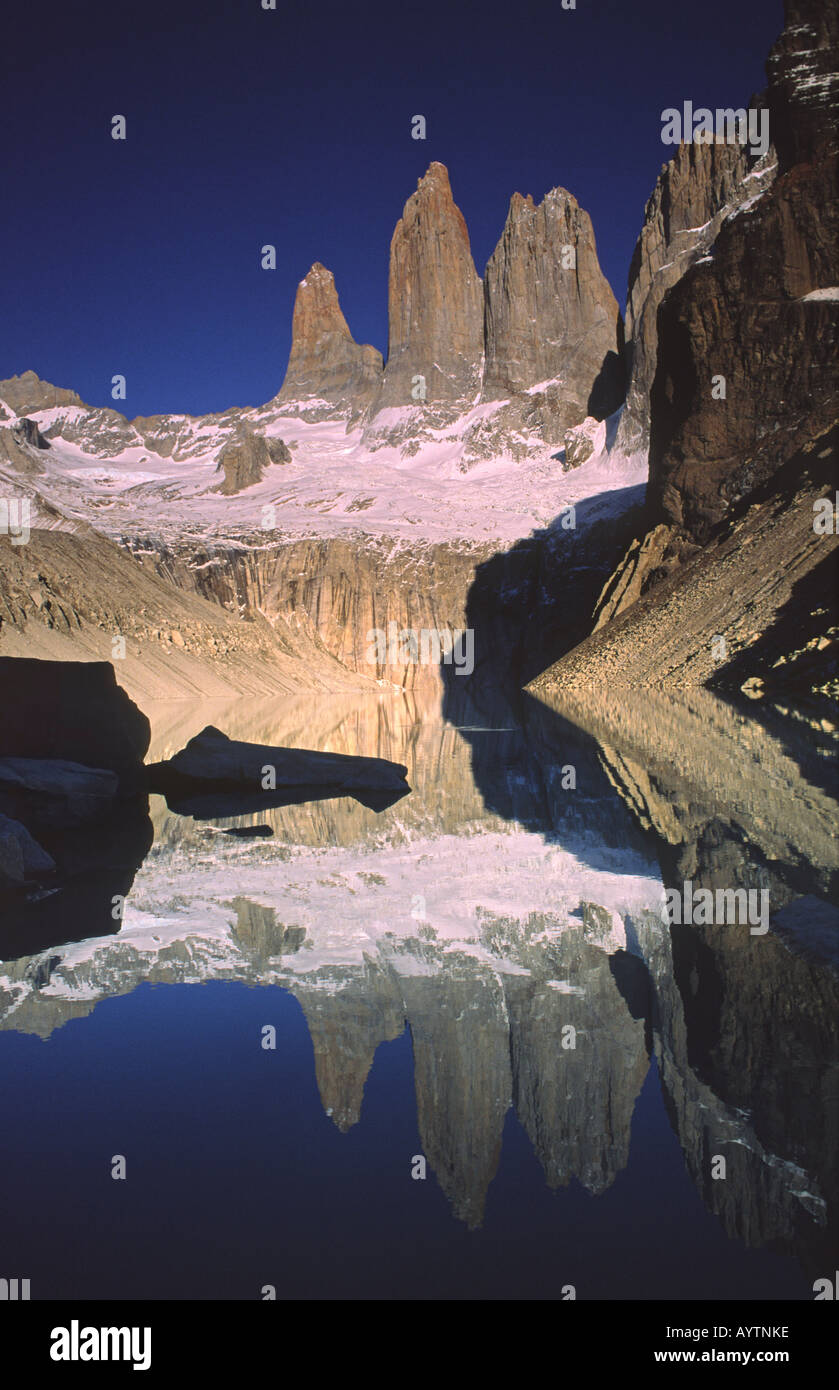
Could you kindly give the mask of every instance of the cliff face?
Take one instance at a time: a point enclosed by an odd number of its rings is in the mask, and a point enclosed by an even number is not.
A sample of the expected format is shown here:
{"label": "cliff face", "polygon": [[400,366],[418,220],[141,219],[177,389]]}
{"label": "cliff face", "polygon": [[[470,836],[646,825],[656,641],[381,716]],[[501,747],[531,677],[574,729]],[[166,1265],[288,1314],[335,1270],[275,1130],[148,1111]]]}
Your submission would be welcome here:
{"label": "cliff face", "polygon": [[286,376],[277,398],[279,402],[302,402],[311,397],[358,413],[370,402],[380,383],[382,372],[382,355],[375,347],[355,343],[341,309],[332,273],[319,263],[315,263],[298,287],[294,307],[292,330],[292,345]]}
{"label": "cliff face", "polygon": [[[837,348],[839,344],[839,199],[837,195],[838,23],[815,0],[787,4],[787,25],[768,60],[770,132],[778,143],[778,171],[769,184],[754,169],[734,190],[735,201],[751,185],[759,190],[726,215],[709,252],[694,263],[661,301],[657,316],[656,372],[651,391],[650,472],[646,536],[638,537],[611,577],[594,612],[594,636],[541,680],[541,690],[566,682],[594,687],[607,668],[628,684],[717,684],[759,695],[771,686],[825,693],[836,686],[836,527],[816,529],[815,515],[836,492]],[[720,154],[728,179],[739,176],[739,166]],[[726,196],[725,179],[717,180],[718,196]]]}
{"label": "cliff face", "polygon": [[[410,406],[418,400],[450,402],[474,395],[479,385],[483,338],[481,282],[474,267],[465,219],[454,201],[446,167],[433,162],[406,204],[391,241],[388,300],[389,346],[383,381],[372,408],[374,413],[383,408]],[[418,375],[424,378],[425,397],[419,395]]]}
{"label": "cliff face", "polygon": [[616,448],[627,454],[647,452],[650,434],[650,394],[658,359],[657,313],[668,291],[676,285],[692,264],[709,252],[725,219],[747,200],[757,197],[774,179],[777,160],[773,149],[755,165],[745,146],[718,141],[710,144],[680,144],[672,160],[663,166],[645,211],[645,221],[635,248],[629,274],[626,323],[627,355],[630,362],[626,404],[618,430]]}
{"label": "cliff face", "polygon": [[[157,572],[180,589],[193,592],[232,612],[259,615],[280,632],[295,631],[299,640],[341,663],[348,681],[353,671],[364,680],[378,680],[405,688],[440,692],[441,672],[438,663],[409,660],[395,638],[401,631],[454,633],[467,627],[466,604],[477,566],[491,555],[493,546],[473,547],[444,544],[427,546],[409,555],[381,540],[367,539],[366,544],[348,539],[306,540],[268,546],[185,547],[174,552],[160,549],[153,562]],[[383,634],[379,644],[375,632]]]}
{"label": "cliff face", "polygon": [[514,394],[567,372],[565,383],[570,399],[585,406],[592,386],[607,355],[617,349],[619,315],[615,298],[599,267],[591,220],[571,194],[557,187],[536,207],[532,198],[514,194],[502,236],[488,264],[484,281],[486,360],[483,394],[485,399]]}
{"label": "cliff face", "polygon": [[[290,692],[301,688],[338,690],[368,686],[370,675],[349,673],[318,643],[279,616],[270,624],[260,615],[228,612],[218,604],[176,587],[166,576],[86,527],[77,532],[34,529],[26,545],[14,545],[10,537],[0,535],[0,649],[5,656],[114,661],[120,685],[143,706],[148,699]],[[124,639],[124,656],[113,644],[120,637]]]}
{"label": "cliff face", "polygon": [[[836,687],[839,628],[839,535],[814,532],[814,508],[835,484],[839,459],[839,430],[822,434],[788,460],[786,471],[733,510],[706,547],[683,546],[670,528],[661,525],[631,547],[600,599],[603,620],[588,638],[530,684],[534,693],[547,698],[562,690],[596,692],[606,682],[617,687],[689,688],[705,684],[759,694],[771,689],[793,693],[797,688],[829,694]],[[650,572],[657,578],[643,593]]]}
{"label": "cliff face", "polygon": [[[616,409],[623,399],[622,323],[612,291],[599,268],[591,220],[568,191],[555,187],[537,207],[532,198],[514,194],[502,236],[487,266],[483,286],[474,268],[465,221],[454,203],[446,168],[433,163],[408,202],[390,245],[389,349],[382,387],[372,404],[367,439],[375,448],[382,443],[405,443],[407,452],[416,453],[426,432],[481,402],[494,406],[470,432],[466,453],[469,461],[520,448],[525,435],[533,442],[562,443],[566,431],[592,415],[602,418]],[[387,407],[415,408],[411,420],[393,422],[377,413]]]}
{"label": "cliff face", "polygon": [[[835,420],[839,334],[839,201],[837,191],[839,80],[821,74],[839,69],[839,39],[836,15],[815,0],[787,5],[787,27],[768,60],[770,122],[777,121],[773,136],[780,141],[778,175],[769,190],[724,223],[709,258],[697,263],[670,293],[659,314],[659,364],[651,394],[650,501],[654,518],[680,527],[693,539],[703,542],[733,501],[753,491],[780,469],[792,454]],[[723,378],[725,396],[711,390]]]}

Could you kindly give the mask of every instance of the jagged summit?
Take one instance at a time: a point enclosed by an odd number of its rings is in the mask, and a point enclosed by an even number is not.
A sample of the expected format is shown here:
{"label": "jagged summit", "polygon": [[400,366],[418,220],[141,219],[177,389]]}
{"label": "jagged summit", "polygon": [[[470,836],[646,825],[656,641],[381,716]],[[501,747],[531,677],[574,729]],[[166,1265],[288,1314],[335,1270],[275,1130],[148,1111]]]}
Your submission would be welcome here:
{"label": "jagged summit", "polygon": [[19,375],[0,381],[0,399],[8,405],[18,416],[60,405],[83,405],[82,399],[75,391],[57,387],[42,379],[32,370],[28,370]]}
{"label": "jagged summit", "polygon": [[[559,186],[549,191],[538,206],[530,195],[513,194],[501,239],[489,260],[484,281],[486,361],[482,396],[488,400],[523,393],[536,386],[562,377],[563,398],[569,408],[567,425],[579,423],[587,412],[592,389],[610,352],[616,358],[622,344],[620,315],[615,297],[599,265],[591,220],[571,193]],[[619,389],[612,391],[611,411],[621,399]]]}

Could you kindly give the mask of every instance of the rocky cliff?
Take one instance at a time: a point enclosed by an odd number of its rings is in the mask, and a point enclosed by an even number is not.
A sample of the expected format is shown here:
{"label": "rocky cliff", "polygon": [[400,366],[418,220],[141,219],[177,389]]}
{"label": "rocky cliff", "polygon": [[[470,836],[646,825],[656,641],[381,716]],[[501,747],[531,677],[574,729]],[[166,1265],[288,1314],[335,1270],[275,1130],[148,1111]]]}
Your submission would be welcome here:
{"label": "rocky cliff", "polygon": [[382,355],[375,347],[355,343],[341,309],[332,273],[317,261],[298,286],[293,313],[291,352],[285,378],[276,401],[303,404],[312,397],[312,405],[339,407],[355,415],[368,406],[380,385],[382,373]]}
{"label": "rocky cliff", "polygon": [[[638,537],[606,586],[594,614],[595,636],[545,678],[541,690],[567,680],[596,686],[607,666],[623,683],[732,683],[758,694],[772,684],[790,688],[798,674],[806,691],[833,689],[836,674],[835,523],[818,528],[815,519],[821,507],[831,511],[836,484],[837,344],[839,337],[839,200],[836,196],[839,44],[835,17],[803,1],[787,4],[787,26],[767,62],[770,127],[778,143],[778,170],[771,183],[747,174],[733,196],[754,182],[759,191],[725,216],[709,254],[697,259],[663,299],[657,312],[657,364],[651,392],[650,472],[646,534]],[[739,173],[728,157],[728,178]]]}
{"label": "rocky cliff", "polygon": [[623,398],[621,374],[622,325],[615,298],[599,267],[591,219],[567,190],[554,188],[537,207],[530,196],[513,195],[502,236],[487,265],[484,282],[484,330],[486,355],[482,399],[491,400],[530,393],[538,386],[551,438],[590,415],[603,417],[616,409]]}
{"label": "rocky cliff", "polygon": [[[668,297],[659,317],[659,364],[651,395],[650,500],[654,518],[682,527],[693,538],[702,542],[733,501],[751,492],[780,468],[793,453],[835,420],[839,331],[839,199],[837,192],[839,82],[827,78],[815,88],[812,66],[839,70],[839,38],[836,15],[816,1],[787,5],[787,27],[767,63],[770,122],[780,139],[778,174],[769,190],[724,223],[710,257],[693,266]],[[711,388],[722,378],[724,396]]]}
{"label": "rocky cliff", "polygon": [[40,379],[34,371],[28,370],[19,375],[0,381],[0,400],[6,402],[18,416],[25,416],[30,413],[58,406],[83,406],[81,398],[75,391],[57,387]]}
{"label": "rocky cliff", "polygon": [[[488,264],[482,285],[473,263],[465,220],[453,200],[447,169],[435,162],[420,182],[396,228],[391,247],[389,302],[389,349],[381,390],[373,401],[366,439],[374,447],[397,442],[406,454],[415,454],[434,429],[483,402],[481,416],[467,425],[465,459],[470,464],[504,452],[517,456],[542,444],[563,444],[566,431],[593,416],[600,420],[617,409],[624,396],[623,327],[614,296],[599,267],[591,220],[572,195],[557,186],[536,206],[531,196],[513,195],[502,236]],[[403,409],[401,418],[379,413],[394,406]]]}
{"label": "rocky cliff", "polygon": [[644,223],[635,248],[629,273],[626,323],[627,357],[629,364],[626,404],[617,432],[616,449],[627,454],[648,452],[650,431],[650,394],[658,359],[658,311],[668,291],[676,285],[692,264],[708,254],[725,220],[743,203],[760,195],[776,175],[777,158],[773,149],[756,163],[745,146],[727,143],[721,138],[709,144],[689,142],[679,146],[672,160],[662,167],[656,186],[647,204]]}
{"label": "rocky cliff", "polygon": [[27,544],[15,545],[10,537],[0,535],[0,647],[4,656],[115,661],[120,683],[141,706],[151,699],[320,689],[371,688],[368,674],[351,675],[324,648],[279,616],[272,624],[256,613],[230,612],[192,592],[181,591],[168,579],[88,527],[75,532],[34,529]]}
{"label": "rocky cliff", "polygon": [[[595,692],[607,685],[628,690],[634,687],[686,688],[707,684],[760,696],[766,692],[836,695],[839,648],[839,536],[814,531],[815,510],[835,486],[839,456],[839,430],[818,436],[788,460],[785,471],[735,507],[705,547],[687,546],[667,527],[661,525],[632,547],[601,597],[602,621],[592,635],[530,684],[534,693],[546,698],[561,690]],[[658,579],[644,591],[649,569]]]}
{"label": "rocky cliff", "polygon": [[407,407],[418,401],[445,403],[473,397],[479,387],[483,342],[483,315],[481,283],[474,266],[465,219],[454,201],[447,169],[435,161],[419,181],[416,192],[409,198],[391,240],[388,297],[389,334],[387,358],[381,388],[372,405],[372,415],[386,407]]}

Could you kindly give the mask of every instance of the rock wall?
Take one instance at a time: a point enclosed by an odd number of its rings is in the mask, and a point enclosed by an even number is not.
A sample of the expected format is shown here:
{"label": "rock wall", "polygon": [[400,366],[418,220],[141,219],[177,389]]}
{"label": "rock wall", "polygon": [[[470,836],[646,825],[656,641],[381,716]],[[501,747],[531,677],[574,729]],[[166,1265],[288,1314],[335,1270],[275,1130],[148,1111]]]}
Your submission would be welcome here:
{"label": "rock wall", "polygon": [[658,359],[658,311],[667,293],[678,283],[692,264],[708,254],[726,218],[749,199],[757,197],[775,177],[777,158],[773,149],[756,164],[747,147],[719,140],[709,144],[686,143],[679,146],[673,158],[662,169],[645,210],[645,217],[630,266],[627,299],[626,332],[629,373],[626,404],[616,436],[616,449],[627,455],[648,452],[650,436],[650,394]]}
{"label": "rock wall", "polygon": [[839,166],[839,80],[827,78],[814,87],[813,72],[839,69],[839,27],[835,11],[815,0],[787,5],[787,27],[768,60],[770,128],[780,141],[778,176],[765,193],[724,222],[710,257],[695,264],[668,296],[659,313],[659,359],[651,394],[650,499],[652,518],[677,525],[702,543],[733,502],[755,490],[780,469],[789,457],[836,420],[839,346],[839,197],[836,192]]}
{"label": "rock wall", "polygon": [[[661,578],[662,559],[673,539],[666,526],[650,533],[642,546],[633,548],[603,594],[603,612],[608,618],[610,597],[620,597],[623,584],[629,605],[623,611],[614,603],[611,619],[533,682],[529,688],[542,698],[560,691],[601,689],[605,681],[628,691],[635,687],[687,688],[712,683],[722,688],[762,693],[773,689],[828,694],[836,688],[839,615],[837,600],[839,537],[814,531],[815,508],[822,497],[833,498],[839,458],[839,432],[835,429],[818,437],[788,460],[786,471],[736,507],[710,543],[679,558]],[[658,579],[644,593],[644,562],[648,558]]]}
{"label": "rock wall", "polygon": [[142,708],[148,700],[234,694],[290,693],[302,689],[341,690],[371,687],[369,676],[351,674],[300,629],[278,617],[271,625],[258,613],[240,615],[200,597],[194,585],[180,589],[163,575],[90,529],[78,532],[33,530],[27,545],[13,545],[10,537],[0,536],[0,655],[67,661],[92,660],[114,662],[120,684]]}

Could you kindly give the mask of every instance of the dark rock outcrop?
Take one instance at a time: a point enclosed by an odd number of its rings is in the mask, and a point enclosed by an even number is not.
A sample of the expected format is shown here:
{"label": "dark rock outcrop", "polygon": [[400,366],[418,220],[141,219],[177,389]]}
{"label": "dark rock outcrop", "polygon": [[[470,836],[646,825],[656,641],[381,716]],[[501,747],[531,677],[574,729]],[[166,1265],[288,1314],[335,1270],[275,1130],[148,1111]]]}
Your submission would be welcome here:
{"label": "dark rock outcrop", "polygon": [[261,481],[267,468],[272,464],[285,464],[291,461],[291,452],[280,438],[268,439],[243,426],[235,438],[221,451],[217,471],[224,474],[223,481],[213,489],[225,495],[234,495]]}
{"label": "dark rock outcrop", "polygon": [[[40,444],[30,443],[27,433],[19,430],[16,425],[24,423],[28,426],[34,423],[27,420],[23,422],[18,422],[13,426],[0,427],[0,468],[5,464],[10,465],[14,472],[26,475],[37,475],[45,473],[44,465],[39,456]],[[39,439],[44,439],[35,426]],[[48,447],[47,441],[42,442]]]}
{"label": "dark rock outcrop", "polygon": [[646,452],[649,446],[650,418],[650,394],[658,359],[657,313],[667,293],[675,286],[693,263],[708,254],[726,218],[748,199],[756,198],[775,177],[776,157],[772,149],[756,164],[747,146],[718,139],[710,144],[688,142],[679,146],[674,156],[662,169],[645,210],[645,219],[630,265],[627,301],[626,333],[629,370],[626,406],[617,432],[616,449],[625,454]]}
{"label": "dark rock outcrop", "polygon": [[839,45],[839,11],[834,4],[815,0],[785,0],[785,28],[769,55],[767,66],[772,137],[784,171],[800,163],[810,163],[837,151],[836,109],[839,98],[839,73],[836,68]]}
{"label": "dark rock outcrop", "polygon": [[12,432],[18,442],[27,444],[40,450],[49,449],[50,443],[41,433],[35,421],[23,416],[12,425]]}
{"label": "dark rock outcrop", "polygon": [[37,842],[21,822],[0,813],[0,894],[10,889],[22,889],[31,881],[38,881],[54,872],[55,864],[52,858]]}
{"label": "dark rock outcrop", "polygon": [[[839,342],[839,199],[837,192],[839,81],[823,74],[839,70],[839,31],[835,12],[815,0],[787,0],[787,27],[767,62],[769,115],[776,114],[780,142],[778,175],[766,194],[725,221],[714,245],[713,256],[694,265],[667,298],[660,311],[658,368],[651,393],[650,500],[654,519],[680,526],[694,539],[703,542],[734,501],[750,493],[778,471],[790,456],[836,419],[837,361]],[[712,382],[724,379],[725,397],[712,394]]]}
{"label": "dark rock outcrop", "polygon": [[298,286],[293,313],[292,346],[285,379],[277,398],[278,402],[302,402],[311,396],[333,406],[348,406],[356,413],[367,406],[380,385],[383,365],[381,352],[369,344],[357,344],[353,338],[341,308],[332,273],[317,261]]}
{"label": "dark rock outcrop", "polygon": [[0,758],[64,759],[87,767],[115,771],[125,784],[135,779],[151,740],[149,721],[117,683],[114,668],[106,662],[41,661],[33,659],[0,657]]}

